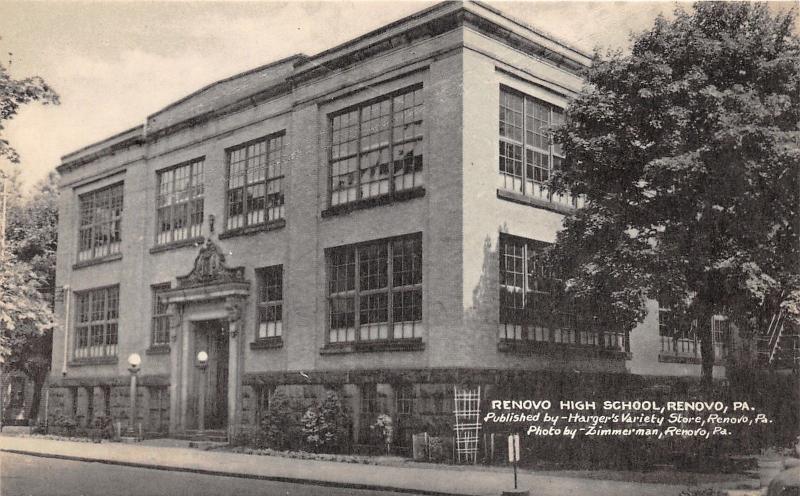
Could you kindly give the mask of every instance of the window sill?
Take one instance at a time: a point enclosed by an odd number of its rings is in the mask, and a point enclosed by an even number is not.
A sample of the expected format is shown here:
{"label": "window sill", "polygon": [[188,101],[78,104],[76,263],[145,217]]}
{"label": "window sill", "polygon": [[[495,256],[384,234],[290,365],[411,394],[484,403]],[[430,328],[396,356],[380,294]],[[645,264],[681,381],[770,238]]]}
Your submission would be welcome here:
{"label": "window sill", "polygon": [[197,247],[203,244],[206,238],[200,236],[177,241],[175,241],[154,246],[149,251],[150,254],[160,253],[163,252],[186,247]]}
{"label": "window sill", "polygon": [[517,192],[500,189],[497,189],[497,197],[501,199],[529,206],[540,208],[558,213],[567,214],[574,212],[577,207],[560,204],[527,196]]}
{"label": "window sill", "polygon": [[161,344],[159,345],[154,345],[145,350],[145,355],[155,355],[170,354],[170,345],[166,344]]}
{"label": "window sill", "polygon": [[73,367],[83,366],[100,365],[110,365],[118,363],[118,357],[114,356],[108,357],[100,357],[82,358],[74,359],[68,362],[68,366]]}
{"label": "window sill", "polygon": [[[701,365],[702,363],[702,357],[692,354],[679,354],[666,352],[660,352],[657,360],[661,363],[692,364]],[[716,358],[714,361],[714,365],[720,366],[724,364],[722,359]]]}
{"label": "window sill", "polygon": [[93,259],[83,261],[73,264],[72,269],[74,270],[95,265],[121,260],[123,255],[120,253],[115,254]]}
{"label": "window sill", "polygon": [[283,347],[283,342],[281,336],[276,336],[274,337],[260,338],[250,343],[250,349],[254,350],[277,349]]}
{"label": "window sill", "polygon": [[498,351],[503,352],[532,355],[537,354],[548,356],[578,356],[619,360],[628,360],[632,358],[632,353],[614,349],[606,349],[593,345],[585,345],[569,343],[562,343],[539,341],[521,340],[501,339],[498,343]]}
{"label": "window sill", "polygon": [[420,337],[410,339],[395,339],[381,340],[361,341],[339,344],[340,343],[327,344],[324,348],[320,350],[320,354],[339,354],[365,352],[405,351],[421,351],[425,349],[425,344]]}
{"label": "window sill", "polygon": [[392,204],[396,202],[406,201],[424,196],[426,191],[424,187],[419,187],[411,189],[371,198],[359,200],[330,207],[321,212],[321,217],[326,218],[334,216],[348,214],[353,211],[371,208],[373,207]]}
{"label": "window sill", "polygon": [[286,219],[279,219],[265,223],[228,230],[219,234],[218,239],[225,239],[237,236],[247,235],[279,229],[285,227],[286,223]]}

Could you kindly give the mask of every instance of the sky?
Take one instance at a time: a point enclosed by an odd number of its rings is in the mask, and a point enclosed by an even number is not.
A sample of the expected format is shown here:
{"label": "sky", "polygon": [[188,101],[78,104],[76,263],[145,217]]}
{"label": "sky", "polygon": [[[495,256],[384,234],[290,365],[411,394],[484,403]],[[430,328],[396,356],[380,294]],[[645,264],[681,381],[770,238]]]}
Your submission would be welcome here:
{"label": "sky", "polygon": [[[207,84],[296,53],[312,55],[436,3],[428,1],[294,1],[290,2],[132,1],[68,1],[12,2],[0,0],[0,62],[10,69],[12,77],[42,76],[60,95],[61,105],[27,105],[6,127],[4,135],[21,155],[22,183],[28,188],[59,164],[61,156],[144,122],[147,116]],[[513,16],[581,49],[627,47],[630,33],[646,30],[660,12],[668,15],[675,9],[675,2],[547,1],[492,2],[487,2]]]}

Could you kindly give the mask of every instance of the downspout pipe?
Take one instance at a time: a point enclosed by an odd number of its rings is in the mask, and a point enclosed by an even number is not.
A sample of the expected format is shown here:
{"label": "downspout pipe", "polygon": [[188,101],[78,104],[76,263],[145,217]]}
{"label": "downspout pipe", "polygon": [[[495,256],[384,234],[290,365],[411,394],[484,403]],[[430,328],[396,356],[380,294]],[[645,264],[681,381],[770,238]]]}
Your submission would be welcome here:
{"label": "downspout pipe", "polygon": [[67,375],[67,366],[69,342],[69,335],[71,318],[70,317],[71,290],[70,286],[66,285],[63,287],[65,311],[64,336],[63,359],[61,372],[63,377]]}

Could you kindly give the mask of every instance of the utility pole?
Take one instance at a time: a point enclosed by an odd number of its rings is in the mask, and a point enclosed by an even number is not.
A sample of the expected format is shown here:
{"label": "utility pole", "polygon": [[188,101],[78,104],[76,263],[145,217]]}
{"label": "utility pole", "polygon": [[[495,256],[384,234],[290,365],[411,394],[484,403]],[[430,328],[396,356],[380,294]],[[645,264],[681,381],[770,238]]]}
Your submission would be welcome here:
{"label": "utility pole", "polygon": [[[6,173],[0,169],[0,182],[2,185],[2,196],[0,199],[0,263],[5,263],[6,233],[6,218],[8,187],[8,181]],[[0,432],[2,432],[5,412],[4,405],[5,388],[3,382],[3,364],[0,362]]]}
{"label": "utility pole", "polygon": [[4,257],[6,245],[6,228],[7,208],[8,186],[8,176],[4,171],[0,170],[0,180],[2,183],[2,196],[0,199],[0,259]]}

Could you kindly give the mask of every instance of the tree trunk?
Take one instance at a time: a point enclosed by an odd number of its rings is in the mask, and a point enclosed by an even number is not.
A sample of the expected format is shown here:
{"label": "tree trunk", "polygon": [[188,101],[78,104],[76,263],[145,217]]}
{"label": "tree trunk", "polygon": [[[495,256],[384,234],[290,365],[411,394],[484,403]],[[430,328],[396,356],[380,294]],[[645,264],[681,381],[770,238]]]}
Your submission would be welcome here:
{"label": "tree trunk", "polygon": [[33,380],[34,385],[34,389],[33,394],[31,401],[30,407],[28,410],[28,420],[37,420],[41,401],[41,395],[45,380],[44,381],[44,377],[39,377]]}
{"label": "tree trunk", "polygon": [[700,321],[698,327],[699,338],[701,347],[701,384],[705,392],[711,392],[713,388],[713,377],[714,355],[713,339],[711,325],[711,316],[703,316]]}

